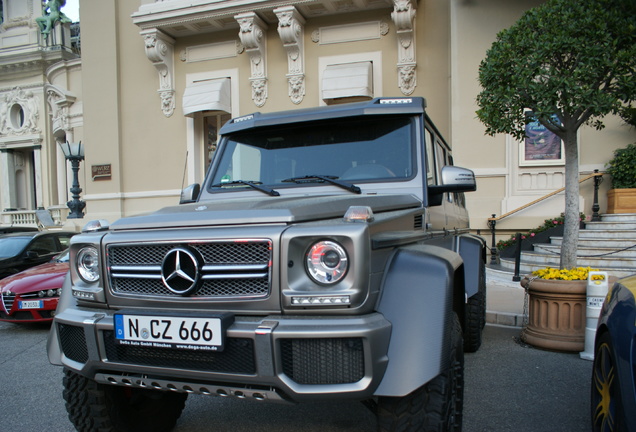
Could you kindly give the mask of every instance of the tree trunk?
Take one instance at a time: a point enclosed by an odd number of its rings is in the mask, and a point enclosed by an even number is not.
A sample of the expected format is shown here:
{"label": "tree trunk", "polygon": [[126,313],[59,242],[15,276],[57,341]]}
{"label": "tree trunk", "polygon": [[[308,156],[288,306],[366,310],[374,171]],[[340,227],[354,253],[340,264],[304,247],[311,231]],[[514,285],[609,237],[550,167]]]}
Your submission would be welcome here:
{"label": "tree trunk", "polygon": [[566,130],[564,139],[565,159],[565,211],[564,234],[561,249],[560,269],[567,269],[576,267],[577,263],[577,254],[580,220],[579,193],[579,171],[578,150],[576,130],[572,131]]}

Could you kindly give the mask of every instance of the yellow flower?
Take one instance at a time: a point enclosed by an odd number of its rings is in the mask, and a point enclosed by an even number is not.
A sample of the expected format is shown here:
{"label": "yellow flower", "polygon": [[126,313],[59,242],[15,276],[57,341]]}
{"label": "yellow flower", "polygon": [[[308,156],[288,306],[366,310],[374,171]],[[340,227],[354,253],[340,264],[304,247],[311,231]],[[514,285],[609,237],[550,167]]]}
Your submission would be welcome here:
{"label": "yellow flower", "polygon": [[[593,269],[589,267],[581,267],[569,269],[558,269],[547,267],[547,268],[534,271],[532,274],[537,277],[542,279],[557,280],[587,280],[590,271],[598,271],[598,269]],[[603,280],[605,276],[601,275],[593,275],[591,280]]]}

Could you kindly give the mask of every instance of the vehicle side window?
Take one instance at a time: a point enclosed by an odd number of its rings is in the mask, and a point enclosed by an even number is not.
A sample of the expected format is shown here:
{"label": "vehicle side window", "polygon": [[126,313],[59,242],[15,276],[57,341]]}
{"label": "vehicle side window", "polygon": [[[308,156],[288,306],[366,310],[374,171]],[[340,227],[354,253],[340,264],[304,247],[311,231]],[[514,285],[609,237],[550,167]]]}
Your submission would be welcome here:
{"label": "vehicle side window", "polygon": [[27,250],[28,251],[36,252],[39,255],[45,255],[53,253],[58,251],[57,244],[56,246],[55,238],[51,236],[44,236],[38,238],[34,240]]}
{"label": "vehicle side window", "polygon": [[[450,164],[448,153],[439,140],[436,140],[435,145],[436,156],[437,164],[437,172],[438,178],[441,178],[441,169],[445,166]],[[446,198],[449,202],[453,202],[454,198],[453,194],[447,192]]]}
{"label": "vehicle side window", "polygon": [[434,185],[438,184],[438,179],[439,177],[436,172],[435,154],[433,142],[434,142],[432,133],[428,129],[425,131],[426,149],[427,181],[427,185]]}
{"label": "vehicle side window", "polygon": [[63,250],[67,249],[70,245],[70,240],[72,236],[59,236],[58,239],[60,244],[60,248],[57,250]]}

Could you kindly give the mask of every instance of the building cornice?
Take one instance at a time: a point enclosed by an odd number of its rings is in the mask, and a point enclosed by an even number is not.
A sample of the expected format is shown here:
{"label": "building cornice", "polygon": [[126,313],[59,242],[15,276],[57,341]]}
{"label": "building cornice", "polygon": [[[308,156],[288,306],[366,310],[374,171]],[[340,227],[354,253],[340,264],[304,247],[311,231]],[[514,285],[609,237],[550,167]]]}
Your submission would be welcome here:
{"label": "building cornice", "polygon": [[157,28],[174,38],[189,36],[196,34],[234,29],[239,27],[233,17],[239,15],[252,12],[257,13],[261,19],[269,25],[278,25],[278,18],[274,12],[275,9],[292,6],[296,8],[299,14],[306,18],[377,9],[393,9],[393,2],[389,0],[352,0],[348,1],[330,0],[222,0],[215,1],[203,0],[172,0],[141,5],[138,11],[132,14],[133,23],[143,30]]}

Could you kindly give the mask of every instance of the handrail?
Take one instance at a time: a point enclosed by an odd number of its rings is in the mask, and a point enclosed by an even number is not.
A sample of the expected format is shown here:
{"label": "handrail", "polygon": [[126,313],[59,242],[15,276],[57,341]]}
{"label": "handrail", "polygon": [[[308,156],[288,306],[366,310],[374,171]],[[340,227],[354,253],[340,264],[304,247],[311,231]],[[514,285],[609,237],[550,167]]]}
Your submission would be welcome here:
{"label": "handrail", "polygon": [[[566,187],[563,187],[515,209],[504,214],[498,217],[494,214],[489,218],[487,220],[487,224],[491,231],[491,264],[496,264],[498,261],[495,236],[496,234],[495,229],[497,222],[524,209],[528,208],[553,196],[564,191]],[[598,201],[598,192],[599,186],[602,181],[603,173],[596,168],[593,173],[579,180],[579,184],[584,182],[594,177],[594,197],[592,209],[593,212],[591,221],[600,221],[600,216],[598,212],[600,208]]]}

